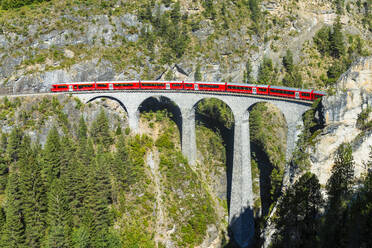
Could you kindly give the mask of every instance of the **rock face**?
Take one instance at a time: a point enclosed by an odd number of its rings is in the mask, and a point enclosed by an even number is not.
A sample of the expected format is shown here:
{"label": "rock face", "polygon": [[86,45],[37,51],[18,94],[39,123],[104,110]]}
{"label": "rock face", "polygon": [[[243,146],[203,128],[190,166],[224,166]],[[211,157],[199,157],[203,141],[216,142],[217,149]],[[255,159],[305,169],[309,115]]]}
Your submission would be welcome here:
{"label": "rock face", "polygon": [[329,177],[333,162],[335,153],[340,144],[347,142],[351,143],[353,150],[353,154],[355,162],[355,175],[358,176],[367,170],[363,162],[368,160],[369,148],[372,144],[372,131],[362,132],[356,125],[358,116],[362,110],[372,105],[372,56],[366,58],[362,58],[353,63],[349,70],[342,75],[337,83],[336,95],[324,97],[322,101],[324,115],[326,126],[317,141],[314,147],[310,149],[312,166],[311,171],[319,177],[320,183],[324,185]]}

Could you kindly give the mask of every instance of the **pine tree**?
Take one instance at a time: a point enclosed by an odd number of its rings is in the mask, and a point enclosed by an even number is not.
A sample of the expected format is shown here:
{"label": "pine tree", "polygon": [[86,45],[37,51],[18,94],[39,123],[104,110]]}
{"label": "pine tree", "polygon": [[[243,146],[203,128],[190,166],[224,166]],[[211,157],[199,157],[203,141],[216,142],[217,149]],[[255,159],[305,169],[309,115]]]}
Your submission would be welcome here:
{"label": "pine tree", "polygon": [[65,198],[63,190],[62,183],[60,179],[55,179],[52,184],[50,191],[48,195],[48,228],[46,241],[48,247],[54,248],[70,247],[69,234],[69,225],[68,227],[69,219],[69,213],[68,204]]}
{"label": "pine tree", "polygon": [[202,79],[202,75],[200,69],[201,71],[200,64],[197,64],[196,69],[194,76],[194,80],[197,81],[201,81]]}
{"label": "pine tree", "polygon": [[25,233],[24,216],[22,210],[23,202],[19,180],[20,182],[19,176],[16,172],[12,172],[9,177],[7,188],[7,195],[6,216],[5,233],[4,237],[5,241],[5,247],[13,248],[16,247],[25,247]]}
{"label": "pine tree", "polygon": [[173,6],[173,7],[170,14],[171,19],[174,24],[178,24],[181,18],[180,8],[180,4],[178,0]]}
{"label": "pine tree", "polygon": [[330,36],[330,47],[331,55],[336,58],[338,58],[342,57],[345,53],[345,49],[344,38],[342,32],[342,28],[340,20],[339,16],[333,26],[333,31]]}
{"label": "pine tree", "polygon": [[274,236],[274,243],[273,247],[317,247],[317,234],[319,226],[318,216],[323,203],[322,195],[321,195],[319,182],[317,178],[314,174],[308,172],[303,175],[294,185],[289,188],[279,203],[277,213],[277,217],[275,221],[277,230]]}
{"label": "pine tree", "polygon": [[112,144],[112,140],[109,129],[109,122],[103,108],[101,108],[97,118],[93,123],[91,129],[91,135],[95,142],[102,144],[103,144],[106,149]]}
{"label": "pine tree", "polygon": [[31,147],[29,136],[25,136],[20,149],[21,151],[19,163],[20,175],[20,188],[23,200],[23,205],[24,221],[26,228],[25,234],[27,247],[40,247],[46,226],[46,210],[47,206],[46,192],[47,190],[44,186],[41,176],[41,169],[38,157],[38,152],[41,148],[37,146]]}
{"label": "pine tree", "polygon": [[243,79],[244,83],[253,83],[253,79],[251,75],[252,71],[252,67],[251,62],[249,59],[246,63],[245,68]]}
{"label": "pine tree", "polygon": [[[94,166],[89,173],[88,184],[88,188],[86,200],[86,204],[87,210],[86,216],[92,239],[92,246],[97,247],[104,247],[107,241],[103,234],[108,232],[108,228],[111,222],[111,218],[108,207],[109,202],[111,198],[111,186],[110,182],[109,175],[106,165],[108,158],[104,153],[98,153],[94,162]],[[103,149],[98,148],[98,152]]]}
{"label": "pine tree", "polygon": [[354,163],[350,144],[342,143],[336,153],[334,165],[331,171],[331,176],[328,181],[326,187],[329,201],[322,234],[323,234],[323,247],[333,246],[334,247],[346,247],[348,229],[346,217],[348,213],[347,202],[350,200],[352,187],[354,179]]}
{"label": "pine tree", "polygon": [[42,158],[43,160],[43,169],[42,174],[44,182],[47,188],[51,185],[52,181],[58,178],[59,178],[61,162],[62,151],[58,132],[56,127],[53,127],[49,132],[45,146],[43,150]]}
{"label": "pine tree", "polygon": [[265,84],[275,84],[276,82],[276,69],[273,64],[272,60],[269,58],[265,57],[263,60],[263,61],[260,66],[258,76],[258,81]]}
{"label": "pine tree", "polygon": [[286,54],[283,58],[282,60],[283,66],[287,69],[285,70],[289,73],[292,73],[294,68],[293,56],[292,52],[288,49],[286,52]]}
{"label": "pine tree", "polygon": [[88,131],[87,126],[86,124],[83,116],[82,115],[79,122],[78,133],[78,138],[79,144],[81,144],[85,142],[86,142],[87,138],[87,133]]}
{"label": "pine tree", "polygon": [[324,26],[317,32],[313,39],[313,40],[317,47],[317,50],[323,55],[325,55],[329,53],[330,49],[330,40],[329,42],[331,32],[330,28],[326,26]]}
{"label": "pine tree", "polygon": [[22,141],[23,135],[23,133],[20,128],[16,127],[14,128],[13,128],[10,134],[8,139],[7,150],[7,159],[12,163],[18,160],[19,154],[18,149],[20,146]]}

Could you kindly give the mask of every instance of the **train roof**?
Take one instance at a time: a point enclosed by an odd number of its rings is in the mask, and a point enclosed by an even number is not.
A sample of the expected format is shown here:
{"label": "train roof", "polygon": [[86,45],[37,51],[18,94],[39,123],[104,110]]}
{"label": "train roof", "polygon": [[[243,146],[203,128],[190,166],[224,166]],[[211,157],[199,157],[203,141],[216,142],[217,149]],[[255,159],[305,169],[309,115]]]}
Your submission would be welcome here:
{"label": "train roof", "polygon": [[259,87],[266,88],[269,86],[267,85],[260,85],[254,84],[238,83],[227,83],[227,85],[235,85],[242,86],[255,87]]}
{"label": "train roof", "polygon": [[317,94],[326,95],[326,93],[321,91],[315,91],[314,89],[313,93]]}
{"label": "train roof", "polygon": [[301,89],[289,87],[283,86],[270,86],[271,89],[281,89],[285,90],[298,91],[311,93],[313,91],[310,89]]}

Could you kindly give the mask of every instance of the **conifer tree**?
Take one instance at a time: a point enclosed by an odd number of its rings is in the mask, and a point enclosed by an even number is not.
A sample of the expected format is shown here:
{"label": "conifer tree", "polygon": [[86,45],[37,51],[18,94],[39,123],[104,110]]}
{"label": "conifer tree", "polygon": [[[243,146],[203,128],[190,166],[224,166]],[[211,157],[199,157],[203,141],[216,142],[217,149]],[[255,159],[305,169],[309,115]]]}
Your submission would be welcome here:
{"label": "conifer tree", "polygon": [[18,173],[12,172],[9,177],[7,188],[7,196],[6,215],[5,236],[4,234],[5,243],[5,247],[13,248],[16,247],[25,247],[25,233],[24,216],[22,210],[23,202],[21,190],[20,188],[19,177]]}
{"label": "conifer tree", "polygon": [[317,217],[323,204],[323,200],[320,190],[320,185],[317,177],[313,174],[308,172],[303,175],[294,185],[289,188],[279,203],[277,213],[277,217],[275,221],[277,230],[274,236],[274,243],[273,247],[317,247],[318,244],[317,239],[317,234],[319,226],[319,222]]}
{"label": "conifer tree", "polygon": [[49,132],[45,146],[43,152],[43,169],[42,174],[45,184],[48,189],[50,185],[51,185],[52,181],[59,177],[60,172],[61,160],[62,151],[58,132],[56,127],[54,126]]}
{"label": "conifer tree", "polygon": [[265,84],[275,84],[276,80],[276,69],[273,64],[272,60],[269,58],[265,57],[263,60],[263,61],[260,66],[258,76],[258,81]]}
{"label": "conifer tree", "polygon": [[348,233],[346,216],[348,215],[347,201],[350,200],[351,192],[354,179],[354,163],[350,144],[342,143],[336,153],[334,165],[331,171],[331,176],[328,181],[326,187],[329,198],[328,208],[325,216],[325,220],[322,235],[323,233],[323,247],[327,247],[331,246],[336,247],[345,247],[346,245]]}
{"label": "conifer tree", "polygon": [[197,81],[201,81],[202,79],[202,75],[200,69],[201,71],[200,64],[197,64],[196,69],[194,76],[194,80]]}
{"label": "conifer tree", "polygon": [[86,142],[88,129],[83,116],[82,115],[79,121],[78,134],[79,145],[80,144]]}
{"label": "conifer tree", "polygon": [[244,83],[253,83],[253,79],[251,75],[252,71],[252,67],[251,62],[249,59],[246,63],[245,68],[243,79]]}
{"label": "conifer tree", "polygon": [[20,189],[22,194],[23,202],[24,221],[26,228],[25,234],[26,240],[27,247],[40,247],[46,226],[46,215],[47,205],[46,192],[47,190],[44,185],[41,176],[41,169],[38,157],[39,146],[31,146],[30,137],[25,136],[22,143],[19,164],[18,166],[20,171]]}
{"label": "conifer tree", "polygon": [[345,53],[345,49],[344,38],[342,32],[342,28],[340,20],[339,16],[333,26],[333,31],[330,36],[330,47],[331,55],[336,58],[338,58],[342,57]]}
{"label": "conifer tree", "polygon": [[47,240],[46,238],[47,246],[50,247],[57,248],[70,247],[69,232],[70,232],[68,224],[69,222],[69,213],[68,204],[65,198],[63,190],[62,183],[60,179],[55,179],[52,184],[48,196],[48,223]]}
{"label": "conifer tree", "polygon": [[287,69],[285,70],[289,73],[292,73],[294,68],[293,56],[292,52],[288,49],[286,52],[286,54],[283,58],[282,60],[283,66]]}
{"label": "conifer tree", "polygon": [[18,159],[19,155],[19,150],[18,150],[20,146],[22,141],[23,133],[20,128],[17,127],[13,128],[10,134],[8,139],[7,150],[7,157],[10,163],[14,162]]}
{"label": "conifer tree", "polygon": [[108,148],[112,143],[112,139],[110,135],[109,126],[109,122],[107,117],[103,108],[102,107],[96,119],[93,123],[91,129],[91,135],[95,142],[99,143],[104,145],[105,148]]}

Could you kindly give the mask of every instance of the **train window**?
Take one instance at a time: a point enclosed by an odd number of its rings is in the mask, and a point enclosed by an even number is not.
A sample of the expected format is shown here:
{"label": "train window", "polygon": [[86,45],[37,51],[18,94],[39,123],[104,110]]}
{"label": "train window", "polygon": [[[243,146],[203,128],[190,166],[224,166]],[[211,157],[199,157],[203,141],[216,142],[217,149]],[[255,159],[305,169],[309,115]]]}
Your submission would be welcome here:
{"label": "train window", "polygon": [[65,89],[69,87],[67,86],[57,86],[57,88],[61,89]]}
{"label": "train window", "polygon": [[164,84],[159,84],[155,83],[151,84],[153,83],[142,83],[142,86],[158,86],[158,87],[160,86],[164,86]]}
{"label": "train window", "polygon": [[193,84],[185,84],[185,87],[193,87]]}
{"label": "train window", "polygon": [[294,95],[294,92],[290,91],[283,90],[271,89],[270,88],[270,92],[277,93],[281,94]]}
{"label": "train window", "polygon": [[310,95],[310,93],[301,93],[302,96],[309,97]]}
{"label": "train window", "polygon": [[315,99],[316,98],[320,98],[322,96],[320,95],[314,94]]}
{"label": "train window", "polygon": [[115,87],[126,87],[133,86],[133,84],[129,83],[122,83],[120,84],[114,84]]}
{"label": "train window", "polygon": [[85,88],[90,88],[94,86],[92,85],[78,85],[79,90],[80,89]]}
{"label": "train window", "polygon": [[181,87],[183,85],[179,83],[173,83],[172,86],[177,87]]}
{"label": "train window", "polygon": [[236,86],[228,86],[228,89],[232,89],[245,90],[249,90],[250,92],[251,88],[250,87],[246,87]]}
{"label": "train window", "polygon": [[263,88],[258,88],[258,91],[261,92],[266,92],[268,90]]}
{"label": "train window", "polygon": [[217,85],[199,85],[200,88],[214,88],[215,89],[220,87]]}
{"label": "train window", "polygon": [[97,87],[107,87],[107,85],[105,84],[97,84]]}

